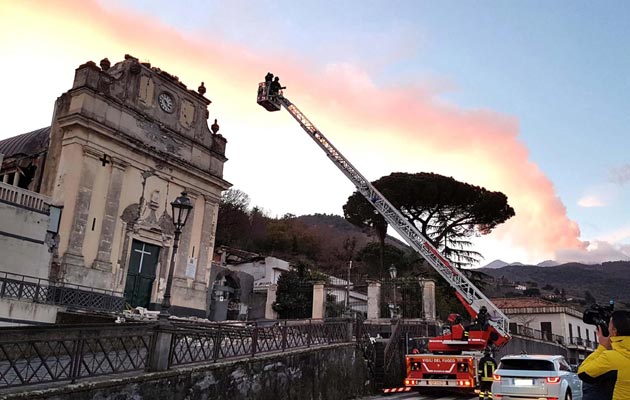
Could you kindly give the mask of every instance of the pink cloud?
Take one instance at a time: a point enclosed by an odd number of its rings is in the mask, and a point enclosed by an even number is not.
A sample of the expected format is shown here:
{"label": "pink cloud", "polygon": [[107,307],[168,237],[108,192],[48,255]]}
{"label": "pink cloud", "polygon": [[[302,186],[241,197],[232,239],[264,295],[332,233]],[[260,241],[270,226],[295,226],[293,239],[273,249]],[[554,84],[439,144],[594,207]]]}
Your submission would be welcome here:
{"label": "pink cloud", "polygon": [[[220,96],[225,112],[240,115],[242,119],[254,118],[252,94],[256,84],[267,71],[277,72],[292,93],[299,94],[308,113],[321,119],[323,127],[333,127],[342,134],[342,143],[358,146],[383,161],[390,170],[378,170],[383,175],[406,167],[410,172],[431,171],[452,176],[456,179],[504,192],[516,211],[517,216],[496,230],[495,235],[546,259],[558,248],[580,249],[586,246],[579,240],[580,232],[576,223],[570,220],[549,179],[528,157],[528,150],[518,137],[518,120],[489,110],[467,110],[441,103],[429,85],[408,88],[376,86],[367,72],[356,64],[341,62],[320,66],[295,54],[237,46],[205,33],[203,37],[181,32],[154,19],[123,9],[104,9],[95,2],[83,1],[20,2],[23,11],[32,15],[28,29],[37,31],[38,21],[55,21],[54,26],[48,26],[54,39],[66,38],[70,51],[85,54],[86,60],[105,56],[103,50],[127,52],[182,77],[183,81],[195,87],[201,79],[205,79],[209,97]],[[65,24],[72,24],[72,30],[64,31]],[[83,43],[73,43],[79,37]]]}

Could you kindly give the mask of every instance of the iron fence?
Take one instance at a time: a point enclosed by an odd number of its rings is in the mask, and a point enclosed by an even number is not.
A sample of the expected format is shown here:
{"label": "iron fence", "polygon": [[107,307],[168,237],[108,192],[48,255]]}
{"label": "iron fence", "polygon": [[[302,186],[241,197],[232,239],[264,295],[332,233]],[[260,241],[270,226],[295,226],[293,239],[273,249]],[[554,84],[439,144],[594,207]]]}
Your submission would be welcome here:
{"label": "iron fence", "polygon": [[396,318],[424,318],[422,299],[423,294],[422,287],[417,279],[399,278],[396,279],[383,281],[381,285],[381,292],[380,315],[385,317]]}
{"label": "iron fence", "polygon": [[280,319],[304,319],[312,317],[313,291],[313,283],[308,283],[300,282],[292,285],[285,290],[279,293],[273,305],[273,309],[278,313]]}
{"label": "iron fence", "polygon": [[308,323],[286,321],[269,326],[254,326],[238,327],[226,324],[217,324],[203,327],[203,329],[185,329],[181,327],[173,331],[169,365],[173,366],[187,364],[250,356],[263,353],[280,352],[290,349],[307,348],[312,346],[346,342],[352,341],[347,335],[348,320],[326,321],[308,320]]}
{"label": "iron fence", "polygon": [[[364,318],[367,317],[367,284],[358,284],[349,277],[345,279],[329,276],[325,284],[326,295],[325,304],[325,318],[337,318],[345,316],[360,317]],[[356,275],[357,282],[364,282],[364,276]]]}
{"label": "iron fence", "polygon": [[60,328],[39,327],[26,329],[4,328],[0,331],[0,389],[11,387],[62,381],[69,381],[73,382],[77,379],[146,369],[153,335],[150,325],[141,324],[80,327],[72,326]]}
{"label": "iron fence", "polygon": [[39,278],[5,272],[0,272],[0,298],[5,298],[47,304],[90,310],[103,311],[121,311],[126,301],[120,292],[99,289],[73,284],[62,284]]}

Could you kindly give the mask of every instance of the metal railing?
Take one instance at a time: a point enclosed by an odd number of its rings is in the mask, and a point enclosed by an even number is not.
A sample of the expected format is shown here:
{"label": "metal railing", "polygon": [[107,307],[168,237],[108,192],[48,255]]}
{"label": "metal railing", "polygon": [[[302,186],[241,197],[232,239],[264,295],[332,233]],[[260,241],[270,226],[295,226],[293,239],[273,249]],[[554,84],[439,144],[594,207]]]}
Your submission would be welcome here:
{"label": "metal railing", "polygon": [[565,337],[546,331],[542,331],[528,327],[523,325],[519,325],[512,323],[514,324],[510,324],[510,334],[513,334],[526,337],[549,342],[553,342],[561,345],[565,345],[566,343]]}
{"label": "metal railing", "polygon": [[576,346],[581,346],[593,349],[597,347],[598,343],[595,341],[589,339],[585,339],[578,337],[570,337],[568,343],[568,344]]}
{"label": "metal railing", "polygon": [[281,324],[263,327],[257,326],[242,327],[226,324],[217,324],[191,329],[190,325],[186,327],[180,325],[173,333],[169,362],[171,366],[220,360],[225,359],[252,356],[263,353],[281,352],[288,350],[337,343],[349,342],[353,339],[348,337],[348,320],[326,321],[309,319],[307,323],[285,321]]}
{"label": "metal railing", "polygon": [[[305,348],[354,341],[349,326],[350,320],[325,321],[321,320],[303,321],[285,321],[269,326],[191,323],[173,321],[169,324],[141,323],[52,327],[0,328],[0,390],[13,387],[68,381],[74,382],[78,379],[127,372],[148,370],[157,358],[168,357],[168,368],[184,365],[255,356],[259,354],[279,353],[287,350]],[[171,335],[171,343],[165,350],[169,354],[158,354],[157,337],[166,333]]]}
{"label": "metal railing", "polygon": [[4,298],[76,308],[101,311],[119,311],[123,309],[125,300],[121,293],[109,290],[98,289],[85,286],[67,283],[57,283],[46,279],[4,272],[0,272],[0,298]]}
{"label": "metal railing", "polygon": [[31,327],[27,329],[0,328],[0,388],[30,385],[61,381],[76,381],[77,379],[133,371],[144,370],[148,364],[153,334],[150,324],[131,324],[127,325],[50,327]]}

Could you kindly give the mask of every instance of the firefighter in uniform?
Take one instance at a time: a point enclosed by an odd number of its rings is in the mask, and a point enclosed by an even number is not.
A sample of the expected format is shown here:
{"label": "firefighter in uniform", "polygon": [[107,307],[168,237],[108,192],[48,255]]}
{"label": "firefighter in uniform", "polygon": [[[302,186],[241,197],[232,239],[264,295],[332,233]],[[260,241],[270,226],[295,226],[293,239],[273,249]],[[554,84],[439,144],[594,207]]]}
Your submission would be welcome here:
{"label": "firefighter in uniform", "polygon": [[493,373],[497,367],[497,363],[491,355],[489,350],[487,348],[484,353],[484,357],[480,359],[478,367],[478,373],[480,385],[479,388],[479,400],[492,399],[492,394],[491,389],[493,378]]}

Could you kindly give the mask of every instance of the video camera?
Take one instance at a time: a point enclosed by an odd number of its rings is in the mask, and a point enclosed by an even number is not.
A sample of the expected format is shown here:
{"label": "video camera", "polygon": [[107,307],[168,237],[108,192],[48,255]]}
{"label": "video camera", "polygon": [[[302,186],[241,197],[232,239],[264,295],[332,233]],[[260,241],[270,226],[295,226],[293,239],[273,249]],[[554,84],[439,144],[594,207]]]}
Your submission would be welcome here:
{"label": "video camera", "polygon": [[609,337],[608,324],[614,310],[614,303],[612,299],[610,302],[607,306],[601,306],[595,303],[585,310],[583,314],[583,322],[590,325],[595,325],[601,327],[603,336]]}

